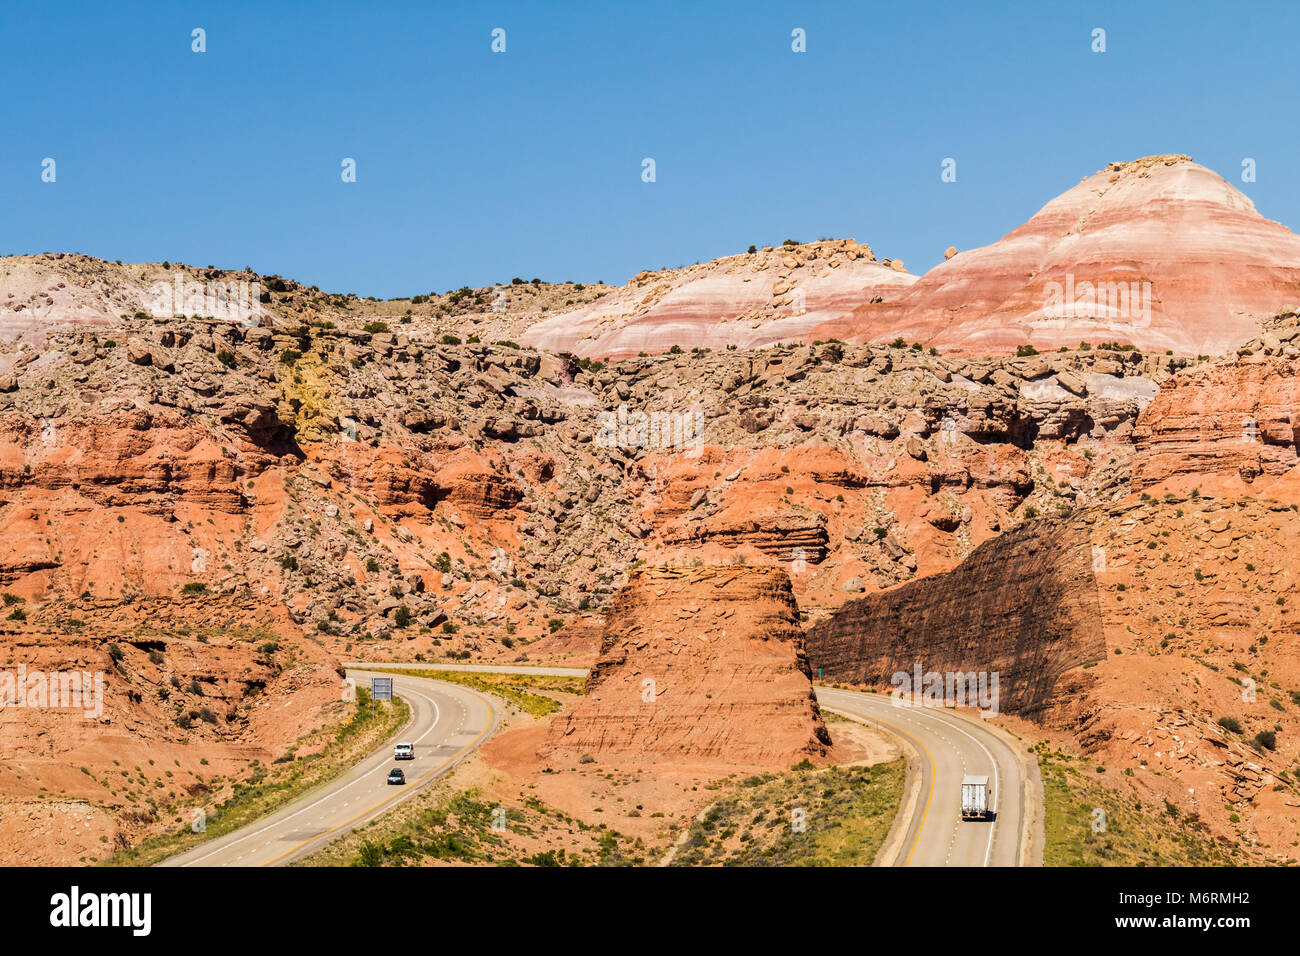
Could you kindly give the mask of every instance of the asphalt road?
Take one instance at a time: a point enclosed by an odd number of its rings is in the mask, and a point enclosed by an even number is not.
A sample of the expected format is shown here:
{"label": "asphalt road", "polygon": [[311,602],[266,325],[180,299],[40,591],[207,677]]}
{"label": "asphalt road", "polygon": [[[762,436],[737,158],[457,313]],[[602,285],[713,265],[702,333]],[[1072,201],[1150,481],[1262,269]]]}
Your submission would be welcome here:
{"label": "asphalt road", "polygon": [[[467,688],[423,678],[400,675],[392,675],[395,694],[411,705],[412,721],[394,740],[415,743],[415,760],[394,761],[391,739],[349,771],[307,794],[276,813],[161,862],[160,866],[253,866],[282,865],[312,853],[332,841],[389,810],[444,774],[492,734],[498,724],[498,704]],[[386,784],[386,776],[393,767],[403,768],[408,782],[403,786]],[[348,669],[349,676],[361,682],[369,680],[369,671]]]}
{"label": "asphalt road", "polygon": [[[1034,855],[1024,841],[1035,839],[1025,822],[1042,803],[1038,781],[1027,776],[1011,741],[977,719],[948,710],[897,706],[889,695],[816,687],[822,708],[878,726],[909,743],[916,755],[909,763],[909,783],[900,812],[906,823],[885,866],[1015,866]],[[277,813],[163,862],[163,866],[243,866],[284,864],[311,853],[362,824],[376,818],[439,777],[490,736],[499,722],[496,707],[483,695],[457,685],[405,675],[392,675],[396,693],[411,705],[413,721],[396,739],[416,743],[416,760],[395,762],[390,740],[346,774],[309,793]],[[984,821],[960,820],[960,781],[965,774],[987,775],[993,787],[994,818]],[[585,669],[484,665],[400,664],[406,668],[582,676]],[[386,784],[387,770],[401,765],[409,781],[404,787]],[[349,663],[349,677],[366,681],[372,673]]]}
{"label": "asphalt road", "polygon": [[[916,751],[921,786],[915,804],[909,808],[907,795],[901,812],[911,814],[893,859],[881,861],[894,866],[1015,866],[1021,863],[1024,822],[1032,806],[1041,806],[1041,799],[1027,788],[1039,786],[1036,780],[1027,779],[1017,755],[1005,737],[973,718],[943,709],[895,705],[892,696],[817,687],[817,696],[824,709],[878,724],[908,741]],[[993,790],[994,819],[987,821],[960,820],[960,781],[965,774],[987,775]]]}

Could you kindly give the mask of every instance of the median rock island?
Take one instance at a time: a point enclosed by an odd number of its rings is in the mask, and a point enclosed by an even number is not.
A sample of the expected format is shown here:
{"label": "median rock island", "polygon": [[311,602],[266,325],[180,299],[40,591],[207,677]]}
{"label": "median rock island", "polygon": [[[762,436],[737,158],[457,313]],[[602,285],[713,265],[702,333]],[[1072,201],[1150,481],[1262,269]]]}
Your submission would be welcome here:
{"label": "median rock island", "polygon": [[814,693],[793,591],[786,571],[772,567],[725,566],[692,568],[649,568],[635,571],[610,610],[603,633],[600,656],[587,681],[586,694],[572,710],[555,718],[539,754],[545,757],[567,754],[643,762],[718,763],[787,767],[801,759],[826,755],[831,742]]}

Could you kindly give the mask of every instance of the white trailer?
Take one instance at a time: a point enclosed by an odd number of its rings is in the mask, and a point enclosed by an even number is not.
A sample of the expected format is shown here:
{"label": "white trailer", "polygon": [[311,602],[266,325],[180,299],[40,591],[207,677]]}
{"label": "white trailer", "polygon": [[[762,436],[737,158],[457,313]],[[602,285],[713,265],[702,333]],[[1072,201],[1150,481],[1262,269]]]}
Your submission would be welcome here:
{"label": "white trailer", "polygon": [[980,775],[964,775],[961,784],[961,820],[975,820],[986,819],[990,816],[993,796],[988,776]]}

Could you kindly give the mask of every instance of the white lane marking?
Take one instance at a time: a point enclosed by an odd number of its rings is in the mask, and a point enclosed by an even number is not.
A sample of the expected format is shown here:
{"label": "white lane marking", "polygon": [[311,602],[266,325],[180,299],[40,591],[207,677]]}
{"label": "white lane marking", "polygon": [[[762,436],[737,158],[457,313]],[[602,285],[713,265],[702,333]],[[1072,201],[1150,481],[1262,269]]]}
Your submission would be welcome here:
{"label": "white lane marking", "polygon": [[[316,801],[287,817],[269,824],[238,839],[228,842],[206,854],[181,865],[192,866],[214,855],[239,844],[267,830],[293,819],[324,802],[336,798],[351,787],[368,779],[368,771],[363,771],[357,779],[336,790],[326,794]],[[409,686],[405,691],[423,699],[433,706],[434,718],[428,729],[413,742],[418,743],[426,737],[435,729],[440,718],[440,712],[435,700]],[[375,767],[387,762],[387,755],[382,755],[375,763]]]}
{"label": "white lane marking", "polygon": [[[983,866],[988,867],[995,828],[998,821],[997,808],[1001,793],[1000,788],[998,765],[992,754],[984,744],[958,725],[946,723],[949,718],[942,717],[937,713],[927,713],[925,716],[944,723],[952,729],[962,734],[975,743],[985,753],[993,767],[994,783],[993,805],[994,820],[989,830],[989,834]],[[955,721],[959,718],[950,718]],[[965,766],[963,760],[963,771]]]}
{"label": "white lane marking", "polygon": [[[997,807],[1001,796],[999,775],[997,762],[984,744],[960,727],[948,722],[949,719],[936,712],[924,711],[916,715],[916,719],[931,734],[945,740],[955,749],[952,743],[931,725],[924,725],[923,718],[928,718],[941,725],[957,731],[972,741],[983,750],[993,767],[994,783],[994,820],[989,830],[989,834],[983,866],[988,867],[995,828],[998,822]],[[849,691],[839,692],[853,695],[864,702],[869,701],[873,704],[879,704],[885,706],[884,702],[873,699],[867,695]],[[913,723],[910,716],[905,719],[909,723]],[[963,759],[963,772],[965,768],[965,763]],[[870,704],[866,707],[870,711]],[[950,720],[957,721],[957,717]],[[958,754],[960,759],[960,750]]]}

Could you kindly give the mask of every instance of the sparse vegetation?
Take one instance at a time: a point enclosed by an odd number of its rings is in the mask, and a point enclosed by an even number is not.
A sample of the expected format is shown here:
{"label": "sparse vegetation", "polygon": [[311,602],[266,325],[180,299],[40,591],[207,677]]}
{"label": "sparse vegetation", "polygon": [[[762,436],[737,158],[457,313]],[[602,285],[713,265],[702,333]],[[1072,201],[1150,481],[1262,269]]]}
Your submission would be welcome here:
{"label": "sparse vegetation", "polygon": [[[358,687],[356,701],[345,721],[304,737],[290,749],[296,750],[303,744],[325,741],[319,752],[268,768],[256,763],[248,779],[234,784],[228,796],[205,814],[205,832],[196,833],[191,830],[189,813],[182,814],[184,825],[178,830],[150,838],[101,862],[109,866],[151,866],[167,857],[219,836],[229,833],[286,805],[307,791],[351,768],[359,757],[393,734],[409,717],[409,706],[398,697],[390,702],[371,702],[368,690]],[[204,794],[193,799],[193,807],[204,806]],[[199,708],[198,719],[206,719],[203,708]],[[194,719],[182,714],[191,725]]]}
{"label": "sparse vegetation", "polygon": [[751,776],[709,806],[701,820],[693,821],[685,841],[672,860],[674,866],[871,866],[892,824],[902,798],[906,762],[897,760],[868,768],[835,766],[820,770],[812,768]]}

